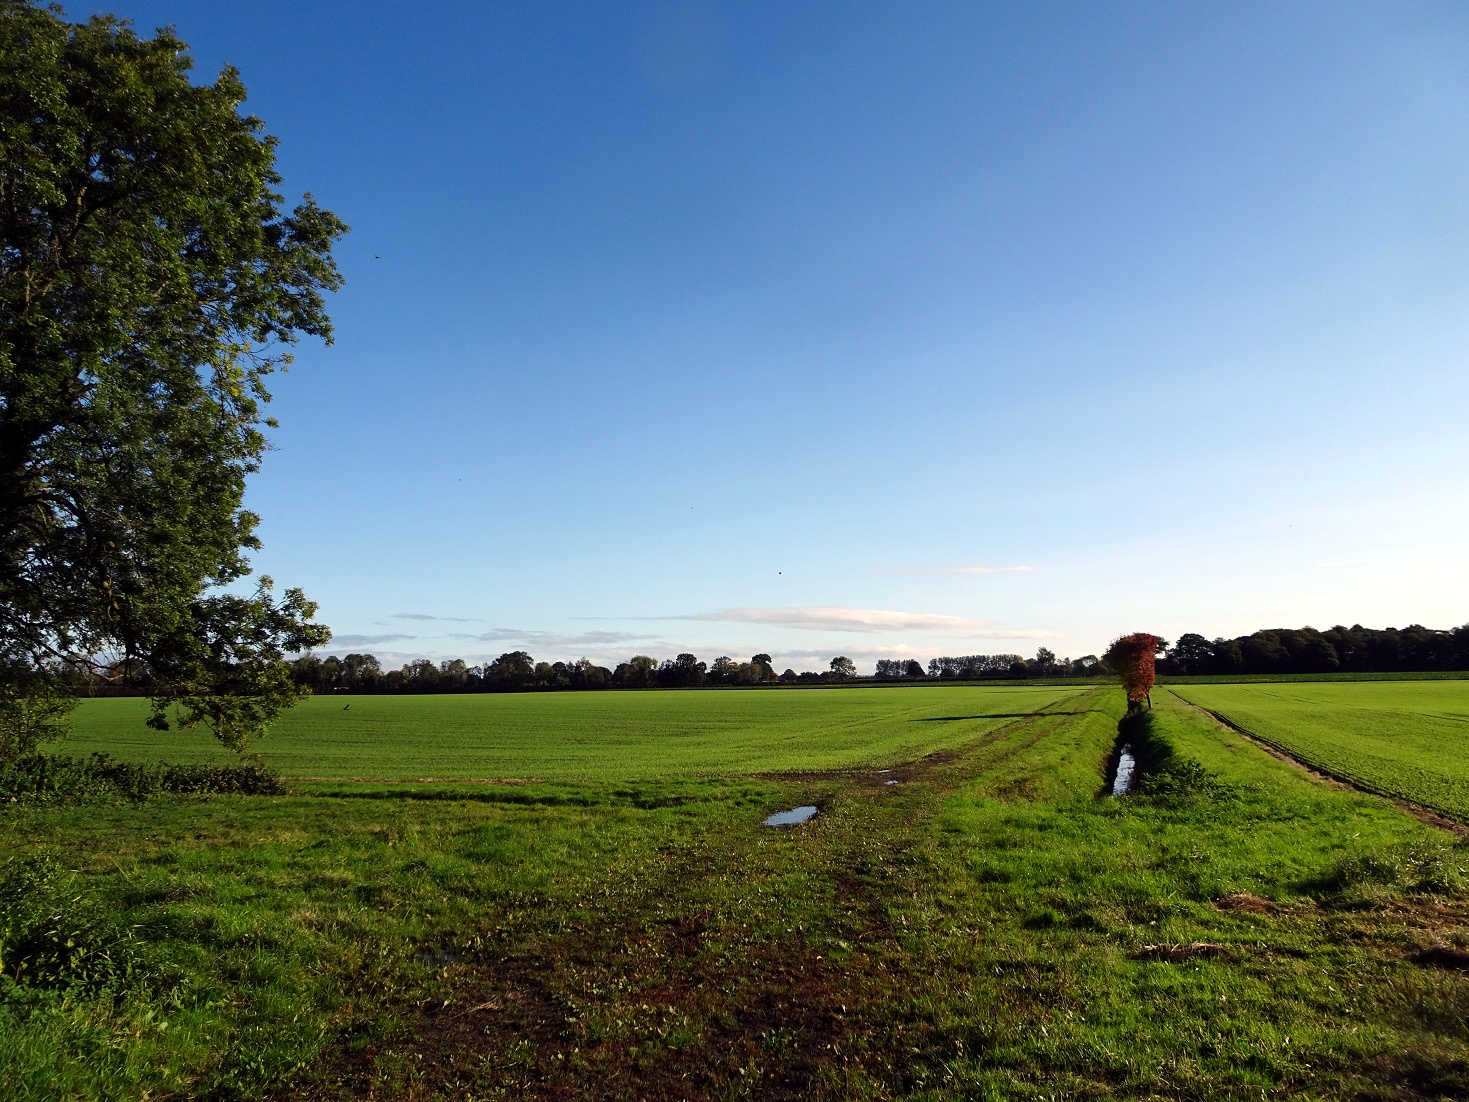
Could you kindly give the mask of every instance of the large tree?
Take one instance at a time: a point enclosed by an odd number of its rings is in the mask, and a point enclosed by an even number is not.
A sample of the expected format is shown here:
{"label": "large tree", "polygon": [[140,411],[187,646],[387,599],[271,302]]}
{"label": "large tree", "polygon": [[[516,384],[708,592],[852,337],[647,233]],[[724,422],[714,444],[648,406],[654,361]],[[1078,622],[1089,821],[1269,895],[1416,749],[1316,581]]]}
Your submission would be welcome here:
{"label": "large tree", "polygon": [[0,0],[0,310],[0,682],[18,694],[65,666],[88,665],[137,676],[156,696],[155,726],[176,703],[185,722],[206,722],[226,743],[239,744],[295,698],[282,655],[325,642],[328,635],[299,589],[277,597],[268,578],[242,591],[258,518],[242,507],[245,483],[266,450],[267,376],[289,361],[289,348],[302,334],[331,340],[323,294],[341,284],[330,250],[346,226],[309,198],[285,212],[274,165],[275,143],[258,119],[239,111],[246,92],[233,68],[209,84],[193,85],[186,46],[167,30],[145,39],[111,15],[74,25],[32,0]]}

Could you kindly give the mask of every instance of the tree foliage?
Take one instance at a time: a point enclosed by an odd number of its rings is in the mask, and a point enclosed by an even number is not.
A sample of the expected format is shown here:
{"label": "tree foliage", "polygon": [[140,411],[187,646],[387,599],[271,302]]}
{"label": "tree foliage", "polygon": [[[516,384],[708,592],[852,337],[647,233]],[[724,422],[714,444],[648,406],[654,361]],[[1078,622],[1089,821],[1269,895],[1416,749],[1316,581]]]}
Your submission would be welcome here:
{"label": "tree foliage", "polygon": [[1135,709],[1146,701],[1150,703],[1150,692],[1155,682],[1156,672],[1155,665],[1158,652],[1166,647],[1165,641],[1151,633],[1139,632],[1120,637],[1110,645],[1103,660],[1121,677],[1130,709]]}
{"label": "tree foliage", "polygon": [[32,753],[37,745],[59,736],[70,709],[70,701],[55,678],[45,676],[44,672],[14,665],[0,668],[0,763],[17,761]]}
{"label": "tree foliage", "polygon": [[274,164],[275,144],[259,119],[239,112],[246,93],[236,71],[227,68],[212,84],[193,85],[186,45],[166,31],[144,39],[112,15],[75,25],[30,0],[0,0],[0,304],[0,670],[52,673],[78,666],[105,667],[117,676],[144,675],[157,691],[156,724],[169,704],[182,704],[182,721],[205,723],[232,745],[256,731],[297,694],[280,660],[286,651],[324,643],[329,636],[298,589],[277,600],[266,578],[249,597],[219,592],[247,576],[258,517],[242,507],[245,483],[266,450],[267,377],[289,361],[289,347],[303,334],[331,340],[323,295],[341,284],[330,250],[346,226],[309,198],[285,213]]}
{"label": "tree foliage", "polygon": [[1469,623],[1450,629],[1432,629],[1415,623],[1405,627],[1367,628],[1359,624],[1319,630],[1312,627],[1261,629],[1247,636],[1209,639],[1198,633],[1183,634],[1159,665],[1159,672],[1166,675],[1235,674],[1302,674],[1469,670]]}

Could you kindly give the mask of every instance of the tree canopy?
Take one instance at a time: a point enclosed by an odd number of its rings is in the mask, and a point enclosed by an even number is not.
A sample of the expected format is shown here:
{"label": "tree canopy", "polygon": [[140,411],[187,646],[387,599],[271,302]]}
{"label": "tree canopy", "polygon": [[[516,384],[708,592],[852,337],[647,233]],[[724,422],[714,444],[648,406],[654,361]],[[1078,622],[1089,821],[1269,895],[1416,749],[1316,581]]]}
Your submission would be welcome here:
{"label": "tree canopy", "polygon": [[111,676],[145,675],[157,694],[154,725],[166,725],[165,707],[183,702],[183,722],[204,721],[226,742],[238,744],[294,698],[282,657],[328,640],[311,603],[294,588],[278,599],[267,577],[246,596],[224,588],[248,576],[258,517],[242,507],[245,483],[267,449],[266,382],[301,335],[332,338],[323,295],[342,283],[330,250],[346,225],[310,198],[284,212],[274,162],[276,144],[259,119],[239,112],[246,93],[237,72],[226,68],[212,84],[193,85],[186,45],[166,30],[144,39],[112,15],[74,25],[32,0],[0,2],[0,313],[0,680],[13,687],[67,667],[105,668]]}

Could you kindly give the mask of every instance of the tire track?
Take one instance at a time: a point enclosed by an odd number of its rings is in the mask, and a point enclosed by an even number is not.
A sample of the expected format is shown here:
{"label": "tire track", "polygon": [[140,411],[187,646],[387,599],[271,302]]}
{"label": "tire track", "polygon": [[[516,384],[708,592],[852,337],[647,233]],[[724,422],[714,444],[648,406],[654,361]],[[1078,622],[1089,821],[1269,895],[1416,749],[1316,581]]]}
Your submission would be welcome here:
{"label": "tire track", "polygon": [[1469,826],[1439,809],[1409,800],[1398,794],[1381,787],[1323,767],[1299,756],[1281,743],[1242,726],[1223,714],[1189,700],[1171,687],[1168,692],[1185,705],[1208,716],[1221,725],[1248,739],[1276,759],[1291,765],[1318,781],[1331,784],[1388,800],[1400,809],[1427,824],[1460,835],[1469,834]]}

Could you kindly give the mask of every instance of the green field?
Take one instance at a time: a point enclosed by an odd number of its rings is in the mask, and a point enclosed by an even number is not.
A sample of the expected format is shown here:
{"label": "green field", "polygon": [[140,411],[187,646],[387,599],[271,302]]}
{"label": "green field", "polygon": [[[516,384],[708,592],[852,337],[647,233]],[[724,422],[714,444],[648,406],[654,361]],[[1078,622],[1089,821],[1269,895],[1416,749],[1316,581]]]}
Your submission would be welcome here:
{"label": "green field", "polygon": [[1469,680],[1383,683],[1177,686],[1176,692],[1186,700],[1219,713],[1257,737],[1318,768],[1374,792],[1399,797],[1469,823]]}
{"label": "green field", "polygon": [[[1373,796],[1321,784],[1163,692],[1143,744],[1144,790],[1120,800],[1100,795],[1120,716],[1120,689],[943,688],[759,693],[709,692],[370,700],[312,702],[263,744],[295,776],[545,778],[512,785],[311,781],[291,795],[12,807],[0,813],[0,1077],[7,1098],[957,1098],[1457,1098],[1469,1096],[1469,844]],[[132,704],[86,705],[70,752],[106,745]],[[759,825],[768,812],[803,802],[821,807],[809,824],[782,831]],[[130,753],[178,757],[169,747],[144,731]]]}
{"label": "green field", "polygon": [[1255,674],[1208,674],[1159,676],[1158,685],[1173,686],[1189,684],[1262,684],[1371,682],[1469,681],[1469,672],[1458,670],[1445,671],[1347,672]]}
{"label": "green field", "polygon": [[[288,777],[406,779],[648,779],[885,765],[960,744],[1020,715],[1064,708],[1088,687],[833,689],[753,692],[701,691],[318,697],[289,712],[257,746],[266,761]],[[103,750],[123,758],[228,762],[230,754],[199,731],[156,732],[144,726],[147,702],[133,698],[85,701],[76,712],[73,736],[57,748],[73,755]]]}

